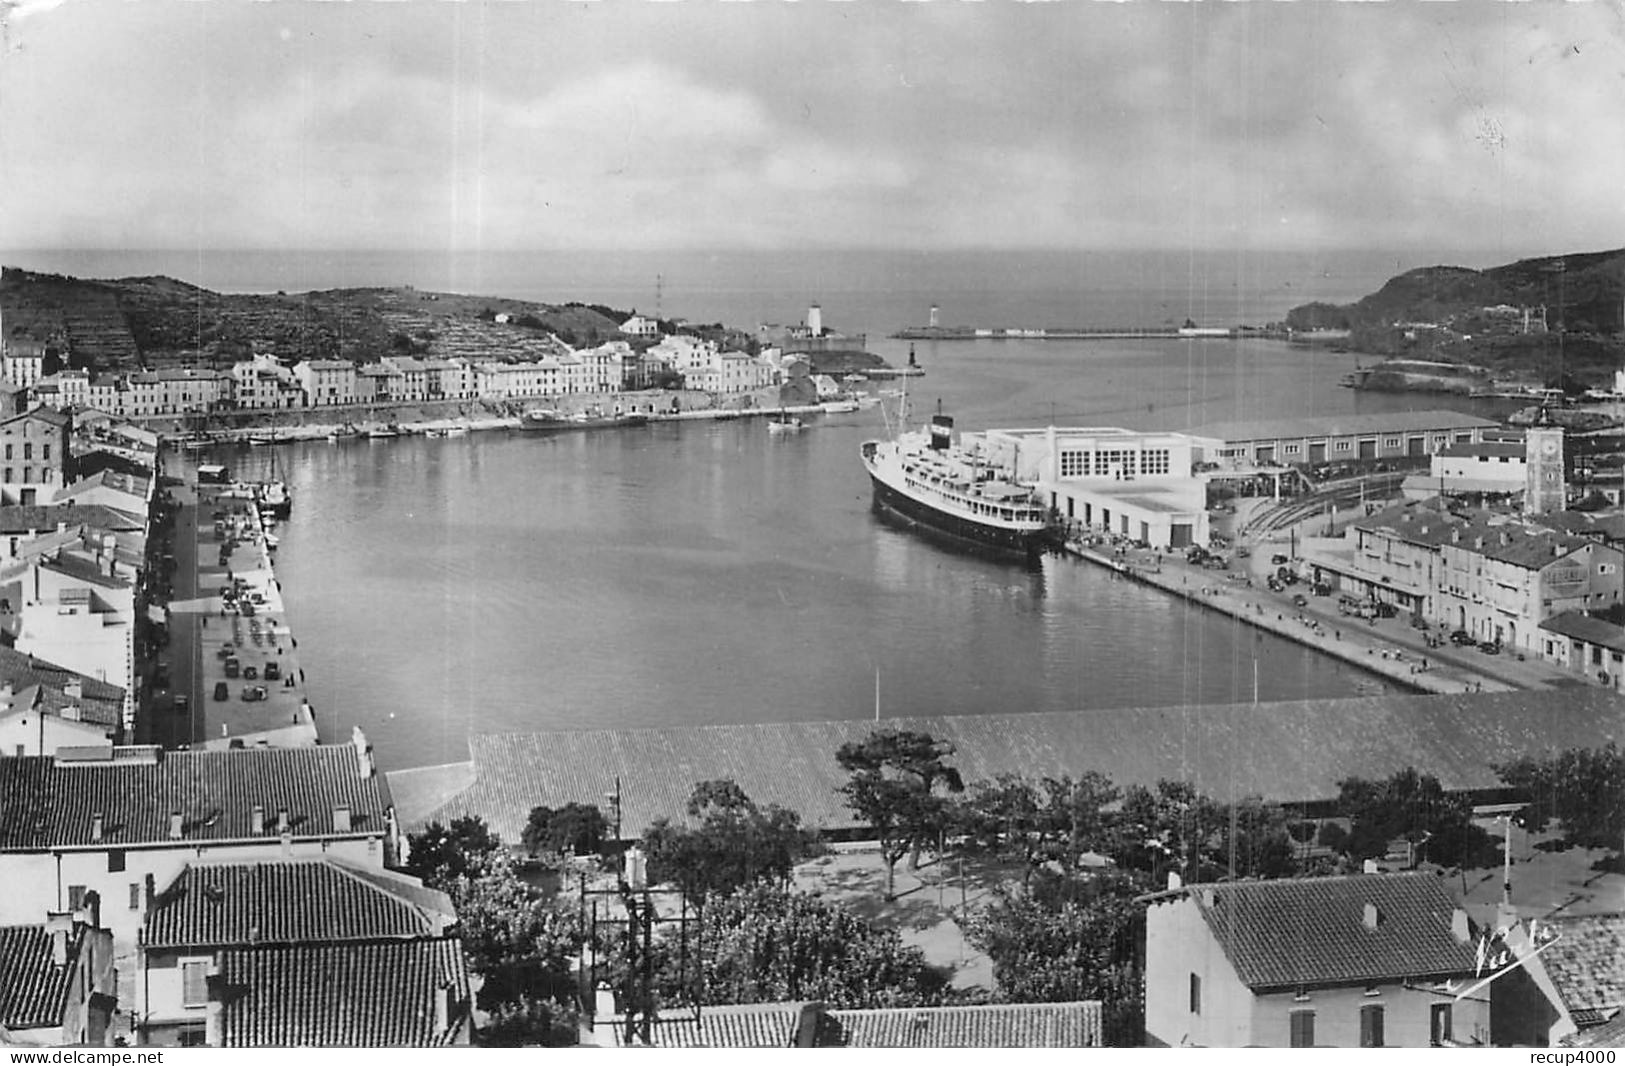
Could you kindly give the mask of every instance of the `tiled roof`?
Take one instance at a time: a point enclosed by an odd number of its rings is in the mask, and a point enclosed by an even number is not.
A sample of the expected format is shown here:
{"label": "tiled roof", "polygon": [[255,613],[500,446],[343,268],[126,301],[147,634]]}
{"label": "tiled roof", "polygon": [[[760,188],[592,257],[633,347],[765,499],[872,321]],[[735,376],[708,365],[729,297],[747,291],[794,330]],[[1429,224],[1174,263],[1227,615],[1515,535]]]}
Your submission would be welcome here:
{"label": "tiled roof", "polygon": [[26,420],[44,422],[59,427],[70,425],[71,419],[67,414],[48,407],[39,406],[0,422],[0,426]]}
{"label": "tiled roof", "polygon": [[[170,812],[181,812],[182,842],[252,839],[251,808],[263,806],[265,827],[259,838],[275,840],[278,809],[286,806],[295,838],[333,835],[333,806],[348,803],[353,834],[382,835],[390,799],[382,775],[361,776],[354,745],[332,745],[300,748],[256,748],[216,751],[164,752],[154,748],[116,748],[86,761],[38,756],[0,759],[0,850],[24,850],[57,847],[127,845],[170,842]],[[92,839],[92,814],[103,814],[103,838],[99,845]]]}
{"label": "tiled roof", "polygon": [[1551,919],[1547,924],[1561,935],[1539,955],[1543,966],[1571,1013],[1584,1010],[1607,1010],[1625,1007],[1625,912]]}
{"label": "tiled roof", "polygon": [[1102,1045],[1102,1015],[1099,1001],[1062,1003],[1011,1004],[907,1009],[831,1010],[826,1017],[835,1024],[820,1028],[819,1046],[843,1046],[877,1048],[1065,1048],[1098,1047]]}
{"label": "tiled roof", "polygon": [[1498,424],[1490,420],[1446,410],[1430,410],[1379,414],[1214,423],[1187,432],[1194,436],[1216,438],[1229,442],[1262,441],[1283,438],[1321,438],[1423,432],[1443,432],[1493,427]]}
{"label": "tiled roof", "polygon": [[83,477],[60,490],[56,495],[56,499],[60,500],[68,498],[82,491],[96,487],[106,487],[130,495],[145,499],[148,486],[148,480],[110,469],[102,469]]}
{"label": "tiled roof", "polygon": [[1625,1048],[1625,1010],[1621,1010],[1605,1023],[1582,1029],[1566,1037],[1560,1041],[1561,1046],[1587,1048]]}
{"label": "tiled roof", "polygon": [[438,936],[456,917],[450,898],[404,875],[373,871],[328,858],[300,858],[224,864],[189,864],[159,896],[147,916],[143,941],[149,948],[239,946]]}
{"label": "tiled roof", "polygon": [[15,691],[35,684],[59,691],[77,678],[82,688],[82,695],[86,701],[109,702],[122,706],[125,693],[123,688],[98,679],[79,674],[66,668],[8,647],[0,647],[0,682],[10,681]]}
{"label": "tiled roof", "polygon": [[1625,651],[1625,629],[1603,619],[1592,617],[1580,611],[1565,611],[1539,623],[1541,629],[1574,639],[1620,651]]}
{"label": "tiled roof", "polygon": [[[1475,945],[1455,938],[1451,921],[1457,906],[1433,873],[1365,875],[1195,885],[1183,890],[1199,907],[1208,927],[1244,984],[1254,989],[1352,984],[1470,973],[1476,966]],[[1365,905],[1374,903],[1379,919],[1375,930],[1364,923]]]}
{"label": "tiled roof", "polygon": [[[1281,803],[1334,799],[1340,781],[1352,775],[1380,780],[1409,766],[1427,766],[1448,790],[1500,788],[1490,764],[1522,756],[1625,739],[1625,699],[1596,687],[1576,687],[1546,692],[1532,704],[1527,693],[1347,698],[1164,708],[1122,708],[1096,711],[892,718],[884,726],[930,733],[958,748],[952,762],[967,780],[989,779],[1006,770],[1033,777],[1098,770],[1123,785],[1179,778],[1210,792],[1259,795]],[[832,829],[858,825],[837,791],[847,778],[834,760],[841,743],[865,739],[875,724],[859,720],[475,735],[469,739],[475,779],[464,791],[433,808],[400,812],[409,825],[476,813],[506,839],[518,840],[530,810],[538,804],[599,803],[621,778],[626,834],[636,838],[656,817],[684,820],[688,796],[697,781],[731,777],[758,803],[776,803],[800,812],[806,824]]]}
{"label": "tiled roof", "polygon": [[67,946],[69,965],[60,969],[54,964],[50,934],[44,925],[0,927],[0,1026],[13,1030],[54,1027],[62,1024],[68,992],[77,975],[77,960],[86,935],[86,926],[76,923],[69,933]]}
{"label": "tiled roof", "polygon": [[108,589],[128,589],[134,586],[133,579],[101,573],[94,563],[68,554],[60,554],[51,560],[42,559],[37,562],[41,569],[62,575],[89,584]]}
{"label": "tiled roof", "polygon": [[[308,946],[290,946],[224,950],[220,955],[222,1045],[228,1047],[409,1047],[442,1046],[452,1043],[468,1017],[470,995],[466,968],[459,939],[445,938]],[[446,1026],[437,1024],[436,996],[449,985],[451,1005]]]}
{"label": "tiled roof", "polygon": [[[703,1007],[697,1021],[692,1011],[662,1011],[657,1023],[651,1026],[649,1046],[663,1048],[787,1048],[793,1046],[801,1008],[793,1003],[765,1004]],[[600,1021],[594,1036],[606,1046],[625,1046],[624,1022],[613,1024]]]}
{"label": "tiled roof", "polygon": [[145,521],[136,515],[99,504],[58,504],[54,505],[18,505],[0,506],[0,534],[21,534],[84,526],[113,531],[145,529]]}

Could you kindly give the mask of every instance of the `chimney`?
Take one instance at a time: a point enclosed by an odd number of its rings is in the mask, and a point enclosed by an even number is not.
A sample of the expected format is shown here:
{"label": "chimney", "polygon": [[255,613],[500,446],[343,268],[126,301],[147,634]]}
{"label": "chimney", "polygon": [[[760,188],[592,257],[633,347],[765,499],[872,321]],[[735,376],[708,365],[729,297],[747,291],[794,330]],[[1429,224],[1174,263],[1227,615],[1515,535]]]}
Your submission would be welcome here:
{"label": "chimney", "polygon": [[370,747],[364,733],[358,725],[352,730],[352,742],[356,749],[359,775],[364,779],[373,776],[374,768]]}
{"label": "chimney", "polygon": [[92,841],[100,841],[103,839],[104,827],[104,816],[102,812],[95,812],[91,815],[90,824],[90,832]]}
{"label": "chimney", "polygon": [[808,1002],[800,1006],[797,1023],[791,1045],[800,1048],[810,1048],[816,1046],[817,1031],[826,1011],[825,1003],[820,1002]]}
{"label": "chimney", "polygon": [[265,826],[265,814],[264,807],[259,804],[254,804],[251,810],[250,823],[250,834],[257,836],[263,834]]}
{"label": "chimney", "polygon": [[50,931],[53,965],[60,970],[66,967],[67,961],[67,951],[68,929],[60,927],[52,927]]}
{"label": "chimney", "polygon": [[1366,874],[1376,874],[1379,872],[1377,860],[1373,858],[1368,858],[1364,860],[1362,872]]}
{"label": "chimney", "polygon": [[351,831],[351,810],[348,804],[335,804],[332,809],[333,829],[334,833],[347,833]]}
{"label": "chimney", "polygon": [[1175,871],[1170,870],[1167,875],[1167,890],[1174,891],[1183,887],[1183,882],[1179,873]]}
{"label": "chimney", "polygon": [[1381,917],[1377,907],[1374,903],[1368,902],[1364,904],[1363,913],[1363,924],[1369,929],[1376,930],[1379,926]]}
{"label": "chimney", "polygon": [[279,834],[287,834],[290,830],[289,810],[286,806],[278,807],[277,816],[277,830]]}
{"label": "chimney", "polygon": [[292,856],[292,843],[293,839],[291,831],[284,830],[279,835],[280,849],[280,853],[284,858]]}
{"label": "chimney", "polygon": [[181,812],[177,811],[172,811],[170,815],[169,834],[170,839],[180,839],[183,834],[183,820]]}
{"label": "chimney", "polygon": [[435,1024],[435,1034],[444,1034],[450,1027],[452,987],[450,982],[436,985],[434,996]]}
{"label": "chimney", "polygon": [[1458,908],[1452,912],[1451,930],[1453,935],[1459,942],[1468,943],[1471,939],[1471,929],[1468,915],[1465,910]]}

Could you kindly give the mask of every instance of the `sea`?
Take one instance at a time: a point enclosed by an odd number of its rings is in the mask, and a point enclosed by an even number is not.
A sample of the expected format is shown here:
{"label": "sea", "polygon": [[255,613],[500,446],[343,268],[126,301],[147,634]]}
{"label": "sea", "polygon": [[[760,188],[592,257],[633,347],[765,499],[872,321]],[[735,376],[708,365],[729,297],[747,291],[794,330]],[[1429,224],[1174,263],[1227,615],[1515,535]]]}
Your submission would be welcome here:
{"label": "sea", "polygon": [[[1103,716],[1130,706],[1174,706],[1195,717],[1210,703],[1384,694],[1396,690],[1385,680],[1079,561],[1051,556],[1033,565],[957,552],[888,525],[874,513],[860,443],[888,432],[878,409],[813,417],[801,434],[771,435],[761,421],[697,422],[558,436],[495,432],[442,439],[293,444],[223,452],[240,476],[280,475],[291,484],[295,508],[280,532],[277,573],[324,738],[342,741],[359,724],[391,768],[462,761],[470,732],[594,729],[1024,711],[1082,711]],[[1438,397],[1360,393],[1338,386],[1358,356],[1261,340],[1012,341],[914,342],[889,339],[890,331],[924,323],[934,304],[944,325],[1051,328],[1263,324],[1310,300],[1353,301],[1402,269],[1462,258],[1379,254],[819,253],[548,253],[439,256],[395,253],[34,253],[6,256],[5,264],[91,277],[166,274],[216,290],[258,292],[391,284],[556,302],[573,300],[739,326],[800,321],[816,302],[828,327],[867,335],[867,348],[900,365],[913,353],[927,373],[907,386],[913,412],[951,412],[962,429],[1053,424],[1184,430],[1219,421],[1466,405]]]}

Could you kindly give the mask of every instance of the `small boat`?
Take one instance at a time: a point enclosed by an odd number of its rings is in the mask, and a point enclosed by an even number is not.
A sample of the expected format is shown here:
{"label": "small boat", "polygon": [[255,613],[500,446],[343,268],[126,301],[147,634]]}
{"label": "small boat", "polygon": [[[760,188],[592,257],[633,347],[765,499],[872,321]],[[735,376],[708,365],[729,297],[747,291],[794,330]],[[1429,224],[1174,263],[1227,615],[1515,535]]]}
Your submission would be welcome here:
{"label": "small boat", "polygon": [[858,401],[850,400],[827,401],[820,406],[825,413],[848,413],[857,411],[859,407]]}
{"label": "small boat", "polygon": [[456,437],[468,435],[469,429],[467,426],[453,426],[447,428],[443,431],[443,435],[447,437]]}
{"label": "small boat", "polygon": [[841,380],[846,383],[853,384],[862,383],[867,381],[867,376],[860,374],[852,373],[844,376]]}
{"label": "small boat", "polygon": [[529,432],[560,432],[615,428],[627,428],[647,424],[648,416],[631,414],[595,415],[584,411],[568,416],[546,409],[534,409],[525,413],[521,418],[519,429]]}
{"label": "small boat", "polygon": [[399,437],[400,433],[398,429],[392,426],[385,426],[364,431],[364,435],[368,440],[389,439]]}
{"label": "small boat", "polygon": [[770,433],[776,433],[780,434],[797,432],[803,428],[803,423],[801,419],[782,413],[773,417],[768,423],[768,429]]}
{"label": "small boat", "polygon": [[251,446],[267,446],[277,444],[275,437],[267,437],[253,436],[248,439]]}

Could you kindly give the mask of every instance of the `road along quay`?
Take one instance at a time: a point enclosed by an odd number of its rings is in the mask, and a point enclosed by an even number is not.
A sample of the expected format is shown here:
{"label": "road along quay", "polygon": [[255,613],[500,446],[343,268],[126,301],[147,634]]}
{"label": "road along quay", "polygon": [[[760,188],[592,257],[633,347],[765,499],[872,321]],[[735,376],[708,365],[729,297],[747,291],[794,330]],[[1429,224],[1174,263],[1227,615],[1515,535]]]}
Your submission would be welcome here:
{"label": "road along quay", "polygon": [[1124,548],[1102,539],[1070,539],[1063,544],[1066,553],[1254,627],[1311,648],[1415,690],[1435,694],[1511,691],[1573,683],[1543,665],[1491,658],[1478,651],[1439,646],[1428,635],[1395,618],[1378,622],[1339,615],[1335,598],[1303,596],[1303,605],[1293,601],[1300,584],[1278,594],[1265,588],[1263,574],[1213,570],[1187,563],[1181,556]]}

